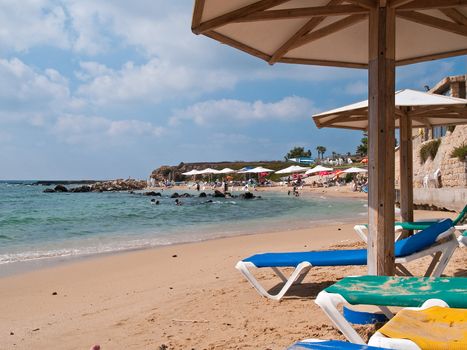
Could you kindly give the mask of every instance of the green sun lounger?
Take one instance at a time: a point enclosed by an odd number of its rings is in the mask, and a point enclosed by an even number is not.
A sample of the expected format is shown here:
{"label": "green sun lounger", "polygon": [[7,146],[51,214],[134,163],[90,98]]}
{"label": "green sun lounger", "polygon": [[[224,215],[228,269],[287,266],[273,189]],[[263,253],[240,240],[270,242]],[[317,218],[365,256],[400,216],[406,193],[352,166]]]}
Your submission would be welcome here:
{"label": "green sun lounger", "polygon": [[[394,222],[395,229],[399,234],[396,233],[395,240],[399,239],[402,232],[401,230],[412,231],[418,231],[423,230],[432,225],[440,221],[441,219],[436,220],[425,220],[410,222]],[[367,242],[367,236],[368,224],[359,224],[354,226],[354,229],[363,241]],[[467,219],[467,204],[463,209],[453,221],[453,226],[457,226]]]}
{"label": "green sun lounger", "polygon": [[353,343],[364,344],[363,340],[338,310],[338,305],[377,305],[389,319],[393,316],[387,306],[410,307],[419,307],[426,301],[432,299],[443,300],[450,308],[467,308],[467,278],[455,277],[398,277],[376,276],[360,276],[356,277],[347,277],[320,292],[315,301],[328,316],[339,330]]}

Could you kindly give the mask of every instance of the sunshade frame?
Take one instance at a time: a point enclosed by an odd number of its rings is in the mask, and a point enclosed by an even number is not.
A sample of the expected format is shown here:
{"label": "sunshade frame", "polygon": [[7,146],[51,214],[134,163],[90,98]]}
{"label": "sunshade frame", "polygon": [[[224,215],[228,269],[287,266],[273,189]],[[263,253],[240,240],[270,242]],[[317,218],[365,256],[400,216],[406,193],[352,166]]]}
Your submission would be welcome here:
{"label": "sunshade frame", "polygon": [[[271,64],[276,62],[362,68],[368,68],[369,126],[369,180],[368,213],[369,220],[368,259],[368,274],[391,275],[395,274],[394,253],[394,176],[395,162],[394,149],[395,131],[394,114],[395,66],[467,54],[467,21],[466,0],[309,0],[306,5],[313,4],[317,6],[294,9],[288,8],[279,13],[264,13],[271,9],[290,2],[286,0],[234,0],[226,2],[211,0],[210,4],[222,7],[223,11],[203,20],[208,0],[195,0],[192,27],[193,33],[207,36],[260,58]],[[272,16],[278,23],[263,31],[251,31],[252,25],[239,33],[244,35],[242,39],[232,37],[226,28],[230,24],[238,24],[264,20],[265,16]],[[286,56],[289,51],[313,42],[319,42],[325,38],[329,39],[320,58]],[[256,41],[257,47],[245,44],[251,36],[261,32],[263,38],[277,37],[284,33],[289,36],[270,54],[261,50],[262,40]],[[307,18],[300,29],[290,36],[290,29],[278,16]],[[414,43],[404,41],[414,31],[399,24],[412,23],[423,38],[419,42],[426,46],[415,48]],[[353,49],[354,60],[340,45],[359,45],[363,41],[368,53]],[[353,42],[342,40],[345,36],[338,36],[345,30],[355,31],[356,27],[366,30],[359,36],[352,36]],[[407,51],[396,54],[396,36]],[[403,123],[410,123],[410,119],[403,117]],[[368,22],[368,28],[362,27],[363,21]],[[439,34],[438,40],[434,40],[433,33]],[[401,33],[395,33],[398,28],[402,28]],[[428,41],[425,33],[431,33]],[[271,29],[275,29],[275,34],[271,35]]]}

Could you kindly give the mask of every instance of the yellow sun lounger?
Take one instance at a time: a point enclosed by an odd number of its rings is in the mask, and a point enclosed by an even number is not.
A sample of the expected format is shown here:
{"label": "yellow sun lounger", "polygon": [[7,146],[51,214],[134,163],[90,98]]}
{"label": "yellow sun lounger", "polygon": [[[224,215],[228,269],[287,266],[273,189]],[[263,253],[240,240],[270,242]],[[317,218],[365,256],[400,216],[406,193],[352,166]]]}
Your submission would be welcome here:
{"label": "yellow sun lounger", "polygon": [[369,341],[369,345],[383,347],[393,349],[416,350],[463,350],[467,349],[467,309],[457,309],[440,306],[433,306],[429,307],[429,304],[442,305],[441,301],[432,300],[420,308],[407,308],[400,311],[386,324],[376,332]]}

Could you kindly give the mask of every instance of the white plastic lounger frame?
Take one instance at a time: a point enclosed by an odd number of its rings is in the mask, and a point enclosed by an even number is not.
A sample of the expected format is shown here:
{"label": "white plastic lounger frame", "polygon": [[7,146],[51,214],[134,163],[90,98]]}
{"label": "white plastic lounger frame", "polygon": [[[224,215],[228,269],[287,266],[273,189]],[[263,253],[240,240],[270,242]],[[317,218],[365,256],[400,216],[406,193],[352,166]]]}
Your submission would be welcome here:
{"label": "white plastic lounger frame", "polygon": [[[407,263],[420,258],[430,255],[432,256],[432,260],[425,274],[425,277],[439,277],[443,272],[451,257],[458,245],[458,242],[453,228],[450,229],[440,234],[436,240],[438,243],[424,250],[407,256],[395,259],[397,269],[396,273],[401,276],[413,276],[403,264]],[[282,281],[284,284],[278,293],[274,295],[269,293],[260,283],[250,271],[249,268],[257,268],[252,262],[239,261],[235,266],[244,276],[257,291],[261,295],[273,300],[280,300],[292,285],[301,283],[313,265],[306,261],[299,264],[288,278],[284,274],[278,267],[270,267]]]}
{"label": "white plastic lounger frame", "polygon": [[[422,350],[417,344],[410,340],[406,339],[394,338],[390,338],[377,331],[369,340],[368,345],[372,346],[385,348],[399,350]],[[443,300],[437,299],[428,299],[421,307],[415,308],[406,308],[404,309],[417,310],[421,310],[429,308],[435,306],[445,307],[449,307]]]}
{"label": "white plastic lounger frame", "polygon": [[[360,239],[366,243],[368,243],[368,237],[367,233],[368,231],[368,227],[363,224],[359,224],[354,226],[354,229],[357,234],[360,238]],[[395,241],[397,241],[401,238],[403,231],[401,226],[396,225],[395,228]]]}

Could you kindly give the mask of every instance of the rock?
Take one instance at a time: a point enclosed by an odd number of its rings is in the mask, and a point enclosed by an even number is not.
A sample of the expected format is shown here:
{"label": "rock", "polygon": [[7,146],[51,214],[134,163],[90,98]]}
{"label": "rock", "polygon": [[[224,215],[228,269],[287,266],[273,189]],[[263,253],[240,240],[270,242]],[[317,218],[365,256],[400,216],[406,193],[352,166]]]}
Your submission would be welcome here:
{"label": "rock", "polygon": [[151,192],[145,192],[144,195],[149,196],[156,196],[161,197],[161,193],[159,192],[149,191]]}
{"label": "rock", "polygon": [[46,193],[55,193],[55,190],[50,188],[45,189],[43,192]]}
{"label": "rock", "polygon": [[207,195],[205,192],[201,192],[199,195],[200,198],[204,198],[208,196]]}
{"label": "rock", "polygon": [[225,194],[217,190],[215,190],[213,197],[220,198],[225,198]]}
{"label": "rock", "polygon": [[190,198],[193,196],[187,193],[183,193],[183,194],[179,196],[182,198]]}
{"label": "rock", "polygon": [[245,193],[240,195],[241,198],[244,199],[252,199],[256,197],[252,194],[254,193],[248,192]]}
{"label": "rock", "polygon": [[178,198],[181,196],[176,192],[174,193],[169,197],[172,198]]}
{"label": "rock", "polygon": [[56,192],[68,192],[68,190],[65,186],[61,185],[57,185],[57,187],[56,185],[54,189],[55,191]]}
{"label": "rock", "polygon": [[85,185],[83,186],[81,186],[70,189],[70,192],[77,193],[82,193],[91,192],[91,186]]}

